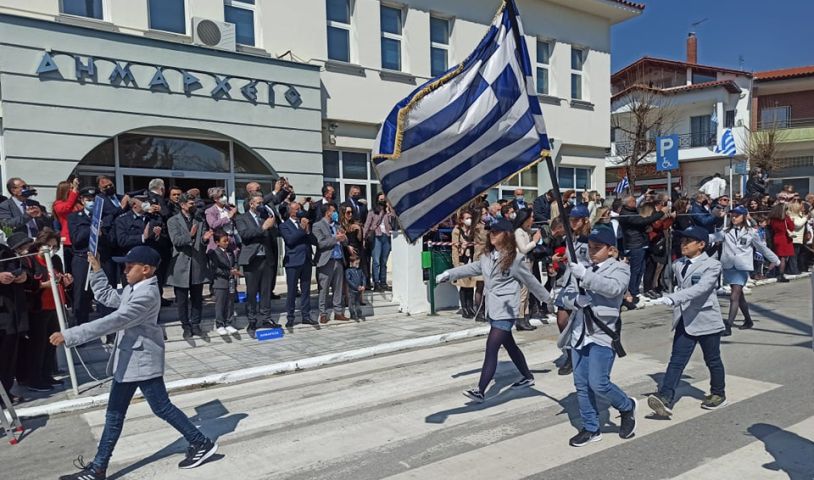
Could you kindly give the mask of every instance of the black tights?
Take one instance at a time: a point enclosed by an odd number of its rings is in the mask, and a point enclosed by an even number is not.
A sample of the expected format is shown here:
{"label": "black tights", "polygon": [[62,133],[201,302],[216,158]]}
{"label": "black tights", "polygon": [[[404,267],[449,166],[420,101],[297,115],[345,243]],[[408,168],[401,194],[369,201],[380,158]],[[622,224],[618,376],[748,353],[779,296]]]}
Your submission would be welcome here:
{"label": "black tights", "polygon": [[730,304],[728,318],[728,323],[731,327],[737,315],[739,307],[744,315],[744,319],[745,323],[751,323],[752,321],[749,311],[748,304],[743,293],[743,286],[733,284],[730,285],[731,289]]}
{"label": "black tights", "polygon": [[492,327],[490,331],[487,339],[485,356],[479,383],[479,390],[484,394],[488,385],[494,377],[497,366],[498,352],[501,346],[505,348],[516,367],[525,378],[534,378],[528,367],[524,356],[513,338],[511,331],[505,331]]}

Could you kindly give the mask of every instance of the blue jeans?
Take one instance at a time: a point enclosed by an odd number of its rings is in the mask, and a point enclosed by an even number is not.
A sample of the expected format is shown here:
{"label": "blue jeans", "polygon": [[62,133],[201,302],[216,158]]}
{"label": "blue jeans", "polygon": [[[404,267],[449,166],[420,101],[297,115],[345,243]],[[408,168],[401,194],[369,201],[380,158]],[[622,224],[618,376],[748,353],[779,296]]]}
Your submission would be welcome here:
{"label": "blue jeans", "polygon": [[391,249],[391,237],[388,235],[375,236],[373,252],[372,275],[373,284],[384,286],[387,284],[387,263]]}
{"label": "blue jeans", "polygon": [[98,469],[107,470],[108,465],[114,449],[121,433],[128,407],[137,388],[141,390],[150,407],[154,414],[174,427],[191,444],[203,443],[207,439],[182,411],[170,402],[164,383],[163,376],[139,382],[127,382],[121,383],[114,380],[112,382],[106,414],[105,425],[93,464]]}
{"label": "blue jeans", "polygon": [[671,357],[659,392],[669,404],[674,401],[675,391],[680,381],[682,374],[694,351],[696,344],[700,344],[705,362],[710,372],[711,394],[725,396],[725,372],[720,353],[720,333],[700,336],[693,336],[686,333],[683,320],[678,322],[674,336]]}
{"label": "blue jeans", "polygon": [[627,256],[629,259],[630,272],[629,291],[635,297],[639,295],[640,291],[640,287],[644,272],[646,256],[646,248],[637,248],[629,250]]}
{"label": "blue jeans", "polygon": [[583,428],[591,432],[599,431],[598,411],[595,395],[600,394],[615,408],[620,411],[630,411],[633,407],[633,401],[619,387],[610,382],[610,374],[615,358],[615,353],[611,348],[591,343],[579,349],[572,349],[573,378],[576,389],[579,408]]}

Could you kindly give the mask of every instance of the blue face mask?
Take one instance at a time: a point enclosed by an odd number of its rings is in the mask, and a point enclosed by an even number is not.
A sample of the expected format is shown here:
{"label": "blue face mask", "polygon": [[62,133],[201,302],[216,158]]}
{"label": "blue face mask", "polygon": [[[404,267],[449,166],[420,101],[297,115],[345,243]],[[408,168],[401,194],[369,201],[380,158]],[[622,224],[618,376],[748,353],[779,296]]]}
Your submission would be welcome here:
{"label": "blue face mask", "polygon": [[331,216],[332,221],[336,224],[339,220],[339,216],[338,212],[334,211]]}
{"label": "blue face mask", "polygon": [[96,201],[87,201],[89,202],[85,202],[85,209],[90,212],[94,210],[95,202]]}

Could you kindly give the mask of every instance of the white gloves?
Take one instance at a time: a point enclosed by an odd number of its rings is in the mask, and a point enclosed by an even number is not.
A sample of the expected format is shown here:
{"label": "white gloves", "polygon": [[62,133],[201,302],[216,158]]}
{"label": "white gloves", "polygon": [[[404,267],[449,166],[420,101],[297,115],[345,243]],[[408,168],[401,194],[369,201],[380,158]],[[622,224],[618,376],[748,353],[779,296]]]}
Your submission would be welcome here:
{"label": "white gloves", "polygon": [[449,281],[450,277],[449,273],[445,271],[445,272],[442,273],[436,276],[435,280],[437,285],[438,284],[444,283],[448,281]]}
{"label": "white gloves", "polygon": [[575,277],[579,279],[583,279],[587,271],[586,267],[578,263],[569,263],[569,268],[571,272]]}
{"label": "white gloves", "polygon": [[592,297],[588,294],[579,294],[575,300],[575,305],[579,308],[583,308],[590,305],[592,301]]}
{"label": "white gloves", "polygon": [[659,298],[654,300],[653,303],[668,306],[673,306],[674,304],[673,299],[672,301],[669,297],[663,296]]}

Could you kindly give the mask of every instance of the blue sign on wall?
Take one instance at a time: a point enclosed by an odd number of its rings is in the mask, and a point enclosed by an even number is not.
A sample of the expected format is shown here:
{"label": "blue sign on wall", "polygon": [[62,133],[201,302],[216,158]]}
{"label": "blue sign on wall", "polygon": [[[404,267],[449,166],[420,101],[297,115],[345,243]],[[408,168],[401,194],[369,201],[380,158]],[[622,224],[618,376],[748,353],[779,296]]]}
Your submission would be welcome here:
{"label": "blue sign on wall", "polygon": [[656,150],[657,156],[656,165],[657,171],[669,171],[679,168],[679,139],[678,135],[656,137]]}

